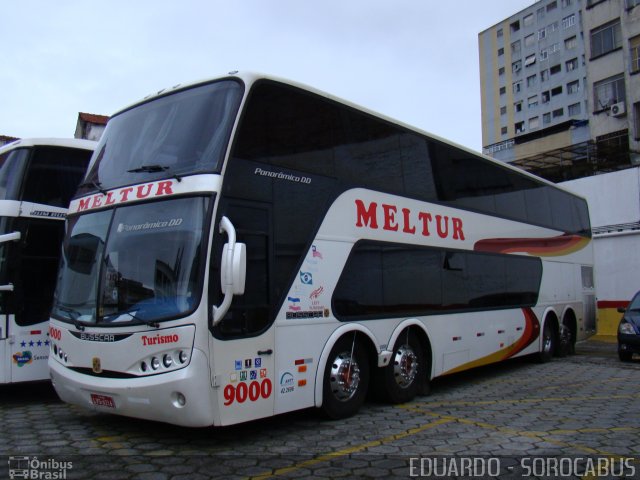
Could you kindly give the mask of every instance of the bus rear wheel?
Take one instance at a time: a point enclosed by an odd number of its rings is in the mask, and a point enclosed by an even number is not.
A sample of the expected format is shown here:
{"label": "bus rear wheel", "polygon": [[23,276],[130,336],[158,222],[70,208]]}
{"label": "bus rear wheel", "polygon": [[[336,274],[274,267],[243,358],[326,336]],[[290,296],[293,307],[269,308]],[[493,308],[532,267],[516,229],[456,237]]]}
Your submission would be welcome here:
{"label": "bus rear wheel", "polygon": [[543,363],[549,362],[552,358],[555,352],[556,348],[556,335],[551,321],[548,319],[544,324],[542,335],[542,350],[538,354],[538,362]]}
{"label": "bus rear wheel", "polygon": [[419,340],[416,335],[407,330],[401,334],[395,343],[390,363],[382,371],[381,392],[383,398],[392,403],[402,403],[410,401],[419,393],[423,393],[422,383],[426,381],[426,375],[424,353]]}
{"label": "bus rear wheel", "polygon": [[326,416],[332,419],[340,419],[354,415],[360,408],[366,397],[369,381],[369,364],[365,350],[354,334],[341,338],[332,349],[325,369],[323,383],[323,399],[322,410]]}

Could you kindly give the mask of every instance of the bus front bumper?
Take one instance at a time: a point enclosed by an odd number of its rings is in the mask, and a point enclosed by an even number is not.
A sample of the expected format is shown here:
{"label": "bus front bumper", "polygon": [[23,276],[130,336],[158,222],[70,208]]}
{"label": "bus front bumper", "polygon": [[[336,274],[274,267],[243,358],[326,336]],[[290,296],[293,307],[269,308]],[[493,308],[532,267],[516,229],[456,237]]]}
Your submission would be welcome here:
{"label": "bus front bumper", "polygon": [[104,413],[108,413],[168,423],[182,426],[195,427],[209,426],[214,424],[214,406],[207,359],[201,351],[194,349],[190,364],[182,369],[168,373],[135,378],[119,379],[95,377],[76,372],[65,367],[55,360],[49,362],[50,372],[53,385],[58,395],[63,401]]}

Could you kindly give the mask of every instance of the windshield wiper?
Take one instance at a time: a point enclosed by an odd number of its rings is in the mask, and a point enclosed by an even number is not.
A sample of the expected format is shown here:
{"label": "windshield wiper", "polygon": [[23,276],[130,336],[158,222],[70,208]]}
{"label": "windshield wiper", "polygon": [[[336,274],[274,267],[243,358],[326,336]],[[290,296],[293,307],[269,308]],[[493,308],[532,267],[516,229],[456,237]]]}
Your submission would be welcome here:
{"label": "windshield wiper", "polygon": [[62,311],[68,314],[72,322],[78,330],[83,331],[85,330],[85,326],[81,322],[79,319],[81,312],[68,307],[60,306],[59,305],[58,310]]}
{"label": "windshield wiper", "polygon": [[[157,173],[165,171],[170,169],[170,167],[157,164],[150,165],[143,165],[134,169],[127,170],[127,172],[132,173],[142,173],[140,172],[149,173]],[[182,182],[182,177],[174,173],[171,178],[175,178],[178,182]]]}
{"label": "windshield wiper", "polygon": [[158,165],[159,164],[153,164],[151,165],[143,165],[137,168],[133,169],[127,170],[127,172],[132,173],[141,173],[139,172],[154,173],[161,172],[169,169],[170,167]]}
{"label": "windshield wiper", "polygon": [[118,312],[104,316],[103,317],[104,320],[107,317],[114,317],[122,315],[129,315],[133,319],[144,324],[154,328],[159,328],[160,323],[152,320],[146,320],[137,316],[133,312],[137,310],[135,308],[128,311]]}
{"label": "windshield wiper", "polygon": [[101,192],[99,193],[106,194],[108,190],[104,190],[101,186],[101,182],[91,181],[87,182],[85,182],[79,185],[79,188],[92,186]]}

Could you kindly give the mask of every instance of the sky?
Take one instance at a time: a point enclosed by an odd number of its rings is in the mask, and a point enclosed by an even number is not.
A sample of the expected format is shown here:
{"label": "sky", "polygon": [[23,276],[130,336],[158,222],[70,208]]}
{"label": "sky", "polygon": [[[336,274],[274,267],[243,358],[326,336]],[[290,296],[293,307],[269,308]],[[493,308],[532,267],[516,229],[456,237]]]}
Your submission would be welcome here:
{"label": "sky", "polygon": [[69,0],[22,0],[3,2],[0,45],[0,135],[19,137],[73,137],[79,112],[110,115],[153,92],[182,83],[220,76],[232,70],[260,72],[300,82],[478,151],[482,149],[478,41],[479,33],[536,2],[532,0],[319,0],[107,0],[100,2]]}

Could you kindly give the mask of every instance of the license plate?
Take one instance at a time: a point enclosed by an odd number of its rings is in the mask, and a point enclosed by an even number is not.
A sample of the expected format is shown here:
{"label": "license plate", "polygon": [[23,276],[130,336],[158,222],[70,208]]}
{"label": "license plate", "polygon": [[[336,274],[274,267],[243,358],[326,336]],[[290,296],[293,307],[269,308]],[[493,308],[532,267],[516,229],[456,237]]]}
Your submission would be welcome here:
{"label": "license plate", "polygon": [[96,394],[91,394],[91,401],[94,405],[104,407],[112,408],[116,408],[114,400],[111,396]]}

